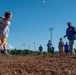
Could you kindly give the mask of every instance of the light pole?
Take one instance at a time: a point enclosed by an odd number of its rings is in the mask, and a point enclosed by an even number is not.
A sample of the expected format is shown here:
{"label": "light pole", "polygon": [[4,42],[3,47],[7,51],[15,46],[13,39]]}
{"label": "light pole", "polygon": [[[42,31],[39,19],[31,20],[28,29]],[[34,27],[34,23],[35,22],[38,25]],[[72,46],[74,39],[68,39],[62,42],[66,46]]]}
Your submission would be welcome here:
{"label": "light pole", "polygon": [[25,45],[27,44],[23,44],[23,48],[25,51]]}
{"label": "light pole", "polygon": [[30,44],[28,44],[28,48],[30,51]]}
{"label": "light pole", "polygon": [[54,28],[49,28],[50,34],[50,39],[52,43],[52,30],[53,32]]}
{"label": "light pole", "polygon": [[34,43],[34,52],[36,48],[36,43]]}

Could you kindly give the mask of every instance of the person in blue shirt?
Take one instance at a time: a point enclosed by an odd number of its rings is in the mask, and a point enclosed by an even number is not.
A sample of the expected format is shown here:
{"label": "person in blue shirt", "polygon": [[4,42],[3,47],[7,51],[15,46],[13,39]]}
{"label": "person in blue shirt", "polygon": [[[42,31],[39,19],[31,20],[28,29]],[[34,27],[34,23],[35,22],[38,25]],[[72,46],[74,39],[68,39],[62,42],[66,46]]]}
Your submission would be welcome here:
{"label": "person in blue shirt", "polygon": [[49,54],[51,52],[52,46],[51,40],[49,40],[47,45],[48,51]]}
{"label": "person in blue shirt", "polygon": [[72,24],[73,23],[69,22],[67,23],[68,27],[66,31],[66,35],[65,34],[64,38],[67,37],[68,41],[69,39],[69,44],[70,54],[75,54],[74,48],[73,45],[74,47],[74,42],[76,39],[76,28],[72,26]]}
{"label": "person in blue shirt", "polygon": [[64,48],[65,54],[68,53],[69,53],[69,46],[67,41],[66,44],[65,43]]}
{"label": "person in blue shirt", "polygon": [[52,50],[51,48],[52,54],[54,54],[54,49],[55,49],[52,45]]}
{"label": "person in blue shirt", "polygon": [[43,48],[40,44],[39,49],[39,54],[43,54],[42,50],[43,52]]}

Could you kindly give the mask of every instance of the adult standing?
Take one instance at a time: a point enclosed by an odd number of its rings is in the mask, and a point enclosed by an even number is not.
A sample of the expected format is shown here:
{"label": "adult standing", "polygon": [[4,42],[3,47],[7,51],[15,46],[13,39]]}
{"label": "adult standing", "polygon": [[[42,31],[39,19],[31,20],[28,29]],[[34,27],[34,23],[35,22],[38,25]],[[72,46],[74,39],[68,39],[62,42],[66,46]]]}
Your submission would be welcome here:
{"label": "adult standing", "polygon": [[72,24],[73,23],[69,22],[67,23],[68,27],[66,31],[66,36],[65,34],[64,38],[67,37],[69,41],[69,44],[70,54],[75,54],[74,47],[74,42],[76,39],[76,28],[72,26]]}

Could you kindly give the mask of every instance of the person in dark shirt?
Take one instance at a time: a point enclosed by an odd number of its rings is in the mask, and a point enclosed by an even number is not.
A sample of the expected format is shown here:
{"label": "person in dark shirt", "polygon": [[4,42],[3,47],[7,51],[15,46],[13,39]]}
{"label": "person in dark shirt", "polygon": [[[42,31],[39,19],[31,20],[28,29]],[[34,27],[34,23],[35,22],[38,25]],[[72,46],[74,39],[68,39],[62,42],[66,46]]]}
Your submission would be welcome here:
{"label": "person in dark shirt", "polygon": [[52,45],[52,49],[50,50],[52,50],[52,54],[54,54],[54,49],[55,49]]}
{"label": "person in dark shirt", "polygon": [[52,48],[52,44],[50,39],[47,44],[48,53],[50,53]]}
{"label": "person in dark shirt", "polygon": [[43,48],[40,44],[39,49],[39,54],[43,54],[42,50],[43,52]]}
{"label": "person in dark shirt", "polygon": [[67,41],[65,45],[64,46],[65,51],[64,49],[66,55],[66,53],[69,53],[69,46]]}
{"label": "person in dark shirt", "polygon": [[70,54],[75,54],[74,47],[74,42],[76,39],[76,28],[72,26],[72,24],[73,23],[69,22],[67,23],[68,27],[66,31],[66,35],[65,34],[64,38],[67,37],[68,41],[69,39],[69,44]]}

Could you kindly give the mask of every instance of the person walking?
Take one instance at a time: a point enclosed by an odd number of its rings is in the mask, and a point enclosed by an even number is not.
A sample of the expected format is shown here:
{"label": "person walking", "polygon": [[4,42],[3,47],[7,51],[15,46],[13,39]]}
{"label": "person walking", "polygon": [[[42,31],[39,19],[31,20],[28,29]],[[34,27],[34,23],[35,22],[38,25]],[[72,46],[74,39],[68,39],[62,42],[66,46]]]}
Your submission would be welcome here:
{"label": "person walking", "polygon": [[66,35],[65,34],[64,38],[67,37],[68,41],[69,39],[69,44],[70,54],[75,54],[74,47],[74,42],[76,39],[76,29],[73,25],[72,27],[72,23],[70,22],[67,23],[68,27],[66,30]]}

